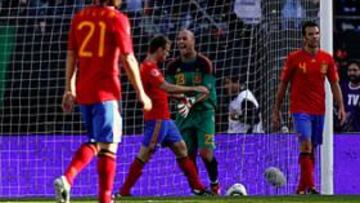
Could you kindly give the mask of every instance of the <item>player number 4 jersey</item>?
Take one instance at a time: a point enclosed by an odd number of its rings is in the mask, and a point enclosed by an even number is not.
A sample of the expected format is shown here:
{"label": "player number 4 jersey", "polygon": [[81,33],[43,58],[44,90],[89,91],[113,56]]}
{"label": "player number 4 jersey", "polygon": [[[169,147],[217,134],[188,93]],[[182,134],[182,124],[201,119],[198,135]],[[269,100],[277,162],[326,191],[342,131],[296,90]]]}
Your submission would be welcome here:
{"label": "player number 4 jersey", "polygon": [[334,60],[331,55],[321,50],[313,55],[302,49],[290,53],[288,56],[281,74],[280,79],[285,82],[290,82],[290,111],[293,113],[307,113],[317,115],[323,115],[325,112],[325,78],[328,78],[330,83],[338,81],[338,75]]}

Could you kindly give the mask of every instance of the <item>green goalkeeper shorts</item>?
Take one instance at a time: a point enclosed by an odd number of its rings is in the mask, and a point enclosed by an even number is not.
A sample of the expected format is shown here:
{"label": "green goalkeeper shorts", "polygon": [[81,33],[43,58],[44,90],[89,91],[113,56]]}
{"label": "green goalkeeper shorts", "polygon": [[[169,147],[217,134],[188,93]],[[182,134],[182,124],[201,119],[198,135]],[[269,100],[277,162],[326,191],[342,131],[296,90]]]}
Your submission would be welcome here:
{"label": "green goalkeeper shorts", "polygon": [[179,115],[177,116],[176,123],[185,142],[187,146],[189,153],[193,153],[197,151],[197,149],[206,149],[215,150],[215,141],[214,137],[215,133],[215,114],[214,110],[208,110],[204,111],[197,111],[191,112],[185,119]]}

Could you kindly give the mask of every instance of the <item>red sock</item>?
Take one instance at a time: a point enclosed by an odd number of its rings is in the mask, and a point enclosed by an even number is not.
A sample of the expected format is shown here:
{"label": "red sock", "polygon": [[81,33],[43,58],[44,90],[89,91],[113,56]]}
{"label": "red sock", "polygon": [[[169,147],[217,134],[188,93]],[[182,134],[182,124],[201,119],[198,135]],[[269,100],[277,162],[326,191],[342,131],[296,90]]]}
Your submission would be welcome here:
{"label": "red sock", "polygon": [[299,158],[300,168],[300,179],[298,187],[298,191],[304,191],[308,188],[310,187],[314,187],[313,174],[313,163],[311,159],[311,155],[308,153],[301,153]]}
{"label": "red sock", "polygon": [[86,143],[81,146],[76,152],[73,157],[71,162],[66,171],[64,175],[71,186],[73,184],[73,180],[82,169],[90,163],[90,162],[97,153],[98,151],[95,145],[93,144]]}
{"label": "red sock", "polygon": [[197,173],[200,173],[198,171],[197,164],[197,160],[196,162],[197,158],[197,154],[195,152],[194,154],[190,154],[189,157],[191,161],[192,161],[194,166]]}
{"label": "red sock", "polygon": [[188,180],[190,187],[193,189],[201,190],[201,191],[205,189],[204,185],[201,182],[199,177],[195,166],[189,157],[182,157],[184,158],[179,158],[178,157],[177,162],[180,168],[184,173]]}
{"label": "red sock", "polygon": [[314,154],[311,154],[310,161],[311,159],[311,166],[309,170],[309,171],[310,176],[309,174],[308,186],[309,188],[313,188],[315,187],[314,178],[315,162],[315,158]]}
{"label": "red sock", "polygon": [[102,203],[110,203],[112,200],[112,193],[115,174],[116,163],[115,158],[115,154],[109,151],[101,150],[99,153],[97,167],[99,178],[99,202]]}
{"label": "red sock", "polygon": [[139,178],[141,176],[143,167],[144,167],[144,162],[137,158],[135,158],[132,163],[129,169],[129,171],[124,184],[123,185],[120,190],[120,195],[125,196],[126,196],[130,195],[130,191],[131,189]]}

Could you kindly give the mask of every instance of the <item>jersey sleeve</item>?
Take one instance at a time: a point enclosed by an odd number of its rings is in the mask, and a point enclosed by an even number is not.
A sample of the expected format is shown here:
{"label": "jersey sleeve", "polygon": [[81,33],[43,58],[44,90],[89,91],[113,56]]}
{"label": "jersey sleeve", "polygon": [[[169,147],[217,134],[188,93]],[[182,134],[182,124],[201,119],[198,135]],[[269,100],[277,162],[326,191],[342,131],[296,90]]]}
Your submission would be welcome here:
{"label": "jersey sleeve", "polygon": [[149,73],[147,74],[147,78],[150,83],[156,87],[159,87],[164,81],[165,80],[163,76],[159,70],[156,68],[154,67],[149,69]]}
{"label": "jersey sleeve", "polygon": [[115,18],[114,26],[115,40],[118,47],[120,48],[121,54],[128,54],[133,53],[133,47],[131,35],[130,30],[130,24],[128,18],[124,15],[117,15]]}
{"label": "jersey sleeve", "polygon": [[68,35],[67,50],[71,51],[75,51],[76,53],[77,49],[77,45],[75,33],[75,19],[72,20],[72,21]]}
{"label": "jersey sleeve", "polygon": [[291,55],[289,54],[286,60],[280,76],[280,80],[284,82],[288,82],[292,77],[295,70],[295,68],[293,64],[293,59]]}
{"label": "jersey sleeve", "polygon": [[339,77],[337,72],[337,68],[334,60],[333,57],[330,56],[329,63],[328,71],[327,72],[327,76],[328,80],[332,83],[334,82],[338,82],[339,81]]}
{"label": "jersey sleeve", "polygon": [[202,84],[210,90],[216,87],[215,86],[216,81],[215,77],[213,73],[213,69],[212,62],[207,58],[203,56],[202,58],[203,60],[204,72]]}

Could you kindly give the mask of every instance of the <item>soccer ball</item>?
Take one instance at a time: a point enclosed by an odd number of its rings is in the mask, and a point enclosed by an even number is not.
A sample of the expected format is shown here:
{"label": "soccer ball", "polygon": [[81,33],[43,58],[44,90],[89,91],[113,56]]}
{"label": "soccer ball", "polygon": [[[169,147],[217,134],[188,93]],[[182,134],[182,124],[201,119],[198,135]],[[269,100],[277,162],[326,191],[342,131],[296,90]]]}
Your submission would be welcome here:
{"label": "soccer ball", "polygon": [[275,167],[270,167],[266,169],[264,173],[264,176],[268,183],[269,183],[275,187],[281,187],[285,185],[286,184],[286,180],[285,176],[281,170]]}
{"label": "soccer ball", "polygon": [[247,196],[247,192],[245,186],[243,184],[239,183],[236,183],[233,185],[227,190],[225,195],[228,196]]}

